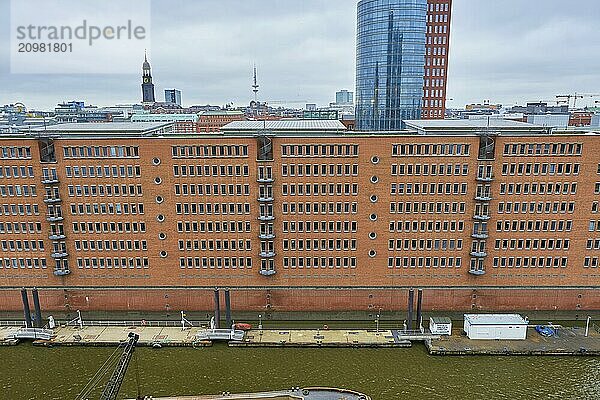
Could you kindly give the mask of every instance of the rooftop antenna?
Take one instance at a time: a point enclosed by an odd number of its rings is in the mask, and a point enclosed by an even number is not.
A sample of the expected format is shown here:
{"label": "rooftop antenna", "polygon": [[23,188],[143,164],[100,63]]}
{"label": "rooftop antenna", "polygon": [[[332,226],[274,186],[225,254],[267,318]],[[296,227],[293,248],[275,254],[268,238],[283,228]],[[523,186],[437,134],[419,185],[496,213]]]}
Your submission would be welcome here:
{"label": "rooftop antenna", "polygon": [[254,94],[254,101],[257,102],[257,98],[259,89],[259,86],[257,82],[257,71],[256,66],[254,63],[253,74],[253,84],[252,86]]}

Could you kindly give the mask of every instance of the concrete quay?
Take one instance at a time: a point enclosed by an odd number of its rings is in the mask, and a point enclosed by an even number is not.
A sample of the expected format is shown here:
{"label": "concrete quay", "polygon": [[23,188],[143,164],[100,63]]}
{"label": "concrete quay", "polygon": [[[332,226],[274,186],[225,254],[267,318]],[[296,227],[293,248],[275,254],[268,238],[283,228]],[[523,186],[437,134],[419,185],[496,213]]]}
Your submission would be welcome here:
{"label": "concrete quay", "polygon": [[403,339],[396,331],[388,330],[380,330],[379,332],[368,330],[272,330],[261,330],[249,330],[242,341],[229,342],[229,346],[236,347],[332,347],[336,348],[347,347],[411,347],[411,340]]}
{"label": "concrete quay", "polygon": [[211,341],[197,341],[196,336],[203,328],[194,328],[182,330],[181,327],[159,327],[139,326],[131,327],[109,326],[85,326],[82,328],[75,326],[64,326],[55,328],[55,335],[51,340],[45,341],[40,340],[34,341],[34,345],[49,346],[116,346],[125,341],[130,332],[136,332],[139,336],[138,346],[155,347],[202,347],[211,345]]}
{"label": "concrete quay", "polygon": [[16,339],[12,339],[13,335],[17,333],[19,331],[20,327],[16,326],[1,326],[0,329],[0,346],[6,346],[19,344],[17,343],[20,342]]}
{"label": "concrete quay", "polygon": [[430,355],[490,355],[537,356],[541,355],[558,356],[600,356],[600,333],[590,328],[589,336],[585,337],[584,328],[557,328],[557,335],[550,337],[545,337],[537,333],[534,328],[530,327],[527,332],[527,340],[472,340],[461,334],[459,330],[454,331],[452,336],[424,341]]}

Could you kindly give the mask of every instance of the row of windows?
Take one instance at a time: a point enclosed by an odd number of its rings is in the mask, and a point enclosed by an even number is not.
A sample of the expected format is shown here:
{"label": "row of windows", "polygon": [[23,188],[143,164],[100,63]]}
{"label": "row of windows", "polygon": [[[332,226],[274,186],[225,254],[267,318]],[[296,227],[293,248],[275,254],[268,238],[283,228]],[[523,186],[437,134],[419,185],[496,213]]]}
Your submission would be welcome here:
{"label": "row of windows", "polygon": [[598,262],[599,258],[597,257],[592,257],[586,256],[584,259],[584,267],[587,268],[591,267],[593,268],[597,268],[598,266]]}
{"label": "row of windows", "polygon": [[149,266],[148,258],[144,257],[118,257],[110,258],[77,258],[76,262],[79,269],[98,269],[96,268],[105,269],[135,269],[133,268],[142,269],[147,269]]}
{"label": "row of windows", "polygon": [[590,250],[592,249],[596,250],[600,250],[600,239],[587,239],[586,245],[586,249]]}
{"label": "row of windows", "polygon": [[438,268],[460,268],[462,264],[462,259],[459,257],[388,257],[388,268]]}
{"label": "row of windows", "polygon": [[514,213],[531,213],[529,214],[538,213],[542,213],[546,214],[551,213],[574,213],[575,202],[502,202],[498,202],[498,213],[502,214],[503,213],[509,214]]}
{"label": "row of windows", "polygon": [[519,268],[536,268],[534,267],[543,268],[548,268],[552,267],[557,268],[561,267],[566,269],[568,259],[565,257],[494,257],[493,262],[493,268],[506,268],[504,267],[513,268],[511,267]]}
{"label": "row of windows", "polygon": [[12,197],[16,196],[19,197],[28,197],[37,196],[36,185],[0,185],[0,196],[5,197],[9,196]]}
{"label": "row of windows", "polygon": [[0,178],[34,178],[34,171],[32,166],[3,166],[5,167],[0,166]]}
{"label": "row of windows", "polygon": [[451,176],[468,175],[469,168],[468,164],[391,164],[391,175],[396,176],[429,176],[444,175]]}
{"label": "row of windows", "polygon": [[77,197],[86,196],[86,197],[93,196],[142,196],[143,192],[142,185],[68,185],[68,195],[71,197],[79,196]]}
{"label": "row of windows", "polygon": [[358,144],[317,144],[309,145],[289,144],[281,145],[282,157],[354,157],[358,156],[359,148]]}
{"label": "row of windows", "polygon": [[42,229],[41,222],[0,222],[0,233],[41,233]]}
{"label": "row of windows", "polygon": [[334,202],[310,203],[282,203],[282,214],[350,214],[348,213],[357,214],[358,203],[354,202]]}
{"label": "row of windows", "polygon": [[204,184],[175,184],[175,195],[221,195],[238,196],[243,195],[247,196],[250,195],[250,186],[247,184]]}
{"label": "row of windows", "polygon": [[31,159],[31,151],[30,147],[26,146],[0,146],[0,159]]}
{"label": "row of windows", "polygon": [[501,183],[500,188],[500,195],[513,195],[546,194],[576,194],[577,188],[577,183],[561,182],[554,183],[550,182],[541,182],[537,183]]}
{"label": "row of windows", "polygon": [[323,268],[321,269],[330,268],[330,269],[337,268],[356,268],[357,262],[355,257],[283,257],[283,268],[287,269],[304,268],[310,269],[311,268]]}
{"label": "row of windows", "polygon": [[304,239],[283,239],[283,250],[286,251],[349,251],[355,251],[357,242],[356,239]]}
{"label": "row of windows", "polygon": [[316,176],[314,177],[323,176],[358,176],[358,164],[286,164],[282,164],[282,176],[286,177],[289,176]]}
{"label": "row of windows", "polygon": [[463,246],[463,242],[462,239],[389,239],[388,244],[388,249],[391,251],[426,250],[445,251],[449,251],[462,250]]}
{"label": "row of windows", "polygon": [[177,221],[177,231],[180,233],[189,233],[193,232],[195,233],[199,232],[204,233],[227,232],[232,232],[247,233],[251,232],[251,225],[250,221]]}
{"label": "row of windows", "polygon": [[248,258],[241,257],[237,258],[233,257],[182,257],[179,260],[179,264],[182,269],[186,268],[190,269],[192,268],[229,269],[245,269],[243,268],[252,269],[252,258],[246,257]]}
{"label": "row of windows", "polygon": [[3,251],[44,251],[44,242],[41,240],[38,241],[34,240],[1,240],[1,247]]}
{"label": "row of windows", "polygon": [[46,258],[0,258],[0,269],[8,269],[12,268],[15,269],[19,268],[23,269],[27,268],[30,269],[34,268],[37,269],[41,268],[45,269],[47,267]]}
{"label": "row of windows", "polygon": [[590,220],[589,223],[588,229],[590,232],[595,231],[600,231],[600,220],[596,221],[597,220]]}
{"label": "row of windows", "polygon": [[575,175],[579,174],[580,168],[580,163],[509,163],[504,163],[502,166],[502,175],[564,175]]}
{"label": "row of windows", "polygon": [[250,203],[176,203],[176,213],[179,215],[202,215],[206,214],[211,215],[246,215],[250,213]]}
{"label": "row of windows", "polygon": [[70,178],[90,177],[93,178],[136,178],[141,177],[141,169],[139,165],[122,165],[118,166],[114,165],[111,166],[106,165],[102,166],[66,166],[66,176]]}
{"label": "row of windows", "polygon": [[215,250],[220,251],[251,251],[251,240],[221,240],[217,239],[215,240],[178,240],[178,247],[180,251],[189,250],[200,251],[200,250],[204,251],[208,250],[213,251]]}
{"label": "row of windows", "polygon": [[139,158],[139,150],[138,146],[121,146],[63,146],[63,152],[64,158]]}
{"label": "row of windows", "polygon": [[498,232],[514,232],[519,231],[523,232],[526,231],[531,232],[535,231],[540,232],[571,232],[573,224],[571,220],[509,220],[505,221],[497,221],[496,228]]}
{"label": "row of windows", "polygon": [[325,196],[328,195],[358,195],[358,183],[347,183],[343,184],[341,183],[303,184],[290,184],[284,183],[282,186],[282,195],[286,196],[289,195],[293,196],[298,195],[316,196],[321,195]]}
{"label": "row of windows", "polygon": [[248,145],[201,145],[199,146],[172,146],[172,158],[217,158],[240,157],[248,157]]}
{"label": "row of windows", "polygon": [[112,250],[117,251],[117,250],[140,251],[147,251],[147,240],[96,240],[98,241],[90,240],[75,240],[74,243],[76,251],[102,251],[106,250],[108,251]]}
{"label": "row of windows", "polygon": [[570,239],[505,239],[503,240],[496,240],[494,249],[498,250],[568,250],[570,245]]}
{"label": "row of windows", "polygon": [[462,202],[408,202],[404,203],[401,202],[397,203],[390,203],[390,213],[394,214],[411,213],[448,214],[461,214],[465,213],[466,203]]}
{"label": "row of windows", "polygon": [[88,233],[92,234],[97,233],[97,234],[106,233],[146,233],[146,222],[72,222],[72,229],[74,233]]}
{"label": "row of windows", "polygon": [[444,3],[440,4],[441,3],[432,4],[434,3],[429,3],[428,6],[428,10],[429,12],[433,12],[435,9],[435,12],[448,12],[449,10],[449,5],[448,3]]}
{"label": "row of windows", "polygon": [[356,232],[357,230],[357,221],[283,221],[283,232],[286,233],[337,233],[345,232],[343,233]]}
{"label": "row of windows", "polygon": [[504,145],[503,156],[526,156],[541,155],[564,156],[579,156],[582,152],[582,143],[508,143]]}
{"label": "row of windows", "polygon": [[442,194],[450,195],[467,195],[468,187],[467,183],[391,183],[391,195],[444,195]]}
{"label": "row of windows", "polygon": [[84,204],[78,203],[80,204],[71,204],[70,207],[72,215],[133,215],[144,214],[144,203],[96,203],[90,204],[88,203]]}
{"label": "row of windows", "polygon": [[39,206],[36,204],[0,204],[0,215],[12,216],[21,215],[21,216],[26,215],[39,215]]}
{"label": "row of windows", "polygon": [[394,144],[392,147],[392,155],[395,156],[469,156],[470,144]]}
{"label": "row of windows", "polygon": [[390,221],[389,226],[389,232],[404,232],[408,233],[413,232],[448,232],[446,231],[455,232],[460,232],[464,231],[464,221],[456,221]]}
{"label": "row of windows", "polygon": [[184,176],[199,176],[197,177],[205,176],[210,177],[215,176],[219,176],[223,177],[227,176],[231,177],[233,176],[240,177],[249,175],[249,166],[245,164],[243,165],[173,165],[173,172],[175,177]]}

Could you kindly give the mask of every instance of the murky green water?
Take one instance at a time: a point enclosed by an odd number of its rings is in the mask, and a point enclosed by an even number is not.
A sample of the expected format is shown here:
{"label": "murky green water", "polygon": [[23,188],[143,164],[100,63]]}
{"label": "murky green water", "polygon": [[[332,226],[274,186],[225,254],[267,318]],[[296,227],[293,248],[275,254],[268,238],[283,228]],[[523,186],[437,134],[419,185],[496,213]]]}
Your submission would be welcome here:
{"label": "murky green water", "polygon": [[[330,386],[351,388],[371,395],[374,400],[413,399],[600,399],[600,358],[554,357],[431,357],[420,344],[410,349],[243,349],[217,345],[211,348],[153,349],[141,348],[136,350],[140,386],[143,394],[157,396],[219,393],[223,391],[240,392],[280,389],[295,386]],[[24,344],[17,346],[0,348],[0,399],[74,399],[85,384],[114,350],[109,348],[39,348]],[[137,393],[135,361],[131,366],[122,389],[120,398],[135,397]],[[98,398],[98,391],[90,398]]]}

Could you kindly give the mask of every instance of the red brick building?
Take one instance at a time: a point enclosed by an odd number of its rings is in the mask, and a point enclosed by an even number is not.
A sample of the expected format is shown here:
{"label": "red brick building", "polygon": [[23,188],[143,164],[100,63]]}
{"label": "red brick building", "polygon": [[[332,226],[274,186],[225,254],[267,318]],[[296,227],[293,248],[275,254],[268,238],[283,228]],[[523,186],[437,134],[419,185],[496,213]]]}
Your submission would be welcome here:
{"label": "red brick building", "polygon": [[196,132],[200,133],[219,132],[220,128],[234,121],[242,121],[247,119],[242,112],[236,111],[209,111],[198,114],[198,120],[196,124]]}
{"label": "red brick building", "polygon": [[426,47],[425,65],[424,88],[423,106],[422,119],[443,119],[445,115],[446,104],[446,93],[448,66],[448,61],[450,38],[450,32],[452,9],[452,0],[428,0]]}
{"label": "red brick building", "polygon": [[401,134],[348,134],[338,121],[295,122],[286,121],[287,129],[224,129],[224,135],[170,135],[170,125],[114,124],[54,126],[42,136],[0,136],[0,310],[20,310],[19,288],[38,286],[46,310],[211,310],[213,287],[231,287],[237,310],[273,311],[403,309],[408,287],[426,288],[425,308],[432,310],[600,310],[600,143],[594,134],[549,135],[541,128],[506,122],[484,134],[476,127],[411,123],[411,130]]}

